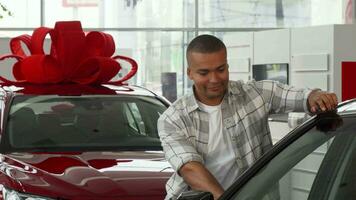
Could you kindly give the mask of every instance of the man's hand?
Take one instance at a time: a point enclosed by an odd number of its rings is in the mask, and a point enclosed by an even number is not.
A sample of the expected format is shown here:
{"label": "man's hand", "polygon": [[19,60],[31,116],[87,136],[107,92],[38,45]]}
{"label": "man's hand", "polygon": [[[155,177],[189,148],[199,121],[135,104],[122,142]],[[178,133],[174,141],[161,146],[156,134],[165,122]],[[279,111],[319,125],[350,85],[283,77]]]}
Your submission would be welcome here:
{"label": "man's hand", "polygon": [[193,161],[187,163],[183,165],[179,171],[179,172],[185,181],[192,189],[200,191],[204,191],[212,193],[214,200],[216,200],[221,196],[224,191],[222,187],[215,178],[209,171],[209,170],[204,167],[204,165],[198,162]]}
{"label": "man's hand", "polygon": [[335,93],[331,93],[318,90],[315,90],[310,93],[308,97],[308,101],[309,111],[314,114],[321,112],[331,111],[336,109],[338,102],[337,97]]}

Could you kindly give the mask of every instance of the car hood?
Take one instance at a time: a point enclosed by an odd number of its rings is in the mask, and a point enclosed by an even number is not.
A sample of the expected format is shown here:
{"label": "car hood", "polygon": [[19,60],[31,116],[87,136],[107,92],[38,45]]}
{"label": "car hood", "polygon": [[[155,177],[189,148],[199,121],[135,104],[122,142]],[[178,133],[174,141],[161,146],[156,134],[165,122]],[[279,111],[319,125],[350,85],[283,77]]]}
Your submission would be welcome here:
{"label": "car hood", "polygon": [[36,194],[52,197],[58,197],[72,199],[96,199],[100,197],[102,199],[114,197],[130,197],[134,196],[137,200],[141,195],[143,199],[149,199],[148,197],[161,196],[165,196],[165,183],[170,176],[172,172],[170,165],[165,161],[161,151],[147,152],[96,152],[74,153],[15,153],[3,155],[0,170],[14,181],[17,185],[17,189],[27,193]]}

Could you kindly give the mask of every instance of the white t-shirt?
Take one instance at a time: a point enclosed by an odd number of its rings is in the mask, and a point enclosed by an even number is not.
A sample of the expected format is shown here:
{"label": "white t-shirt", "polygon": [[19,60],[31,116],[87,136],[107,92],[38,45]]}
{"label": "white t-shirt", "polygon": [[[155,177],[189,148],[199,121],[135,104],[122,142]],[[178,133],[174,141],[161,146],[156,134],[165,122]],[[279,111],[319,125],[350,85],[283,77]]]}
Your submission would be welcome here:
{"label": "white t-shirt", "polygon": [[209,113],[209,132],[208,149],[208,153],[205,160],[205,166],[215,177],[224,189],[226,189],[234,182],[238,175],[238,169],[235,158],[235,154],[233,150],[233,145],[230,139],[229,135],[224,135],[221,108],[221,104],[216,106],[209,106],[202,103],[198,102],[200,108],[205,112]]}

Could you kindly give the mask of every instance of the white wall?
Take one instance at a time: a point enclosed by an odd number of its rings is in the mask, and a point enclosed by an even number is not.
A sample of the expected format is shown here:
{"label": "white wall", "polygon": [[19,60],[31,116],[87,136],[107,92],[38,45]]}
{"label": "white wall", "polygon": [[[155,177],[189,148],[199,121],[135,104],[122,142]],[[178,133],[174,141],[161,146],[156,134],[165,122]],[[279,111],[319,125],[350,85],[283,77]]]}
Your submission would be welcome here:
{"label": "white wall", "polygon": [[329,79],[332,78],[333,70],[332,64],[334,59],[334,47],[333,43],[334,39],[334,28],[331,24],[327,26],[322,26],[302,28],[297,28],[291,29],[291,51],[290,84],[297,87],[320,88],[324,90],[334,91],[333,86],[329,84]]}
{"label": "white wall", "polygon": [[259,64],[282,63],[289,63],[290,59],[290,29],[281,29],[279,30],[275,30],[255,32],[254,35],[254,46],[253,51],[254,53],[253,64]]}
{"label": "white wall", "polygon": [[330,24],[338,24],[342,22],[343,20],[343,8],[344,4],[343,0],[313,0],[309,2],[311,3],[311,25]]}
{"label": "white wall", "polygon": [[253,59],[253,32],[240,32],[236,33],[228,33],[224,34],[224,38],[223,39],[227,46],[228,52],[228,59],[230,76],[230,80],[239,80],[248,81],[250,78],[251,63]]}
{"label": "white wall", "polygon": [[356,40],[354,38],[356,34],[356,25],[325,25],[321,26],[298,28],[274,30],[255,32],[232,33],[224,35],[224,40],[228,45],[228,58],[230,66],[230,80],[236,80],[241,79],[246,81],[252,78],[252,65],[259,64],[284,63],[289,63],[289,84],[301,88],[318,88],[336,93],[339,99],[341,99],[341,61],[356,61]]}

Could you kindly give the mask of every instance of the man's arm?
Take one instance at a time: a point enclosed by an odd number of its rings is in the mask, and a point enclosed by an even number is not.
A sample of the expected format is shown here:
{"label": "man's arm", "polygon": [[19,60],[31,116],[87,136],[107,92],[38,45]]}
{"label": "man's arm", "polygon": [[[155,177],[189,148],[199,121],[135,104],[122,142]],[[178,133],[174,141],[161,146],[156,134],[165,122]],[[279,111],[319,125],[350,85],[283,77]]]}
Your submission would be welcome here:
{"label": "man's arm", "polygon": [[[179,172],[186,164],[194,162],[197,163],[204,163],[202,156],[198,153],[196,148],[192,143],[187,137],[188,133],[187,132],[188,127],[187,127],[186,123],[181,122],[180,116],[177,113],[173,108],[169,108],[162,114],[157,123],[158,127],[158,131],[165,156],[167,160],[171,165],[173,170],[177,173],[177,178],[167,182],[167,196],[173,196],[178,197],[181,193],[185,186],[179,182],[185,180],[180,173],[183,173],[188,180],[189,178],[189,173]],[[186,169],[191,169],[187,167]]]}
{"label": "man's arm", "polygon": [[271,110],[277,113],[283,113],[292,111],[297,112],[303,111],[311,114],[315,114],[319,112],[323,112],[330,111],[335,109],[337,105],[337,98],[335,94],[322,91],[318,89],[314,90],[298,88],[291,86],[279,83],[275,81],[251,81],[250,84],[254,85],[256,88],[262,95],[268,106],[268,110],[271,111]]}
{"label": "man's arm", "polygon": [[179,173],[183,178],[185,181],[192,189],[200,191],[205,191],[209,192],[213,194],[214,199],[218,199],[222,194],[225,191],[215,178],[200,162],[196,162],[192,161],[185,164],[180,168]]}
{"label": "man's arm", "polygon": [[[158,130],[164,152],[167,160],[171,165],[174,170],[178,172],[178,175],[184,179],[185,183],[189,185],[193,190],[200,191],[208,192],[213,193],[214,199],[218,199],[224,191],[222,187],[211,173],[204,167],[203,163],[203,159],[194,146],[187,138],[187,128],[184,123],[180,123],[180,118],[173,111],[169,110],[166,112],[159,118],[158,123]],[[175,187],[171,186],[167,188],[172,194],[179,195],[175,189],[170,189]]]}

